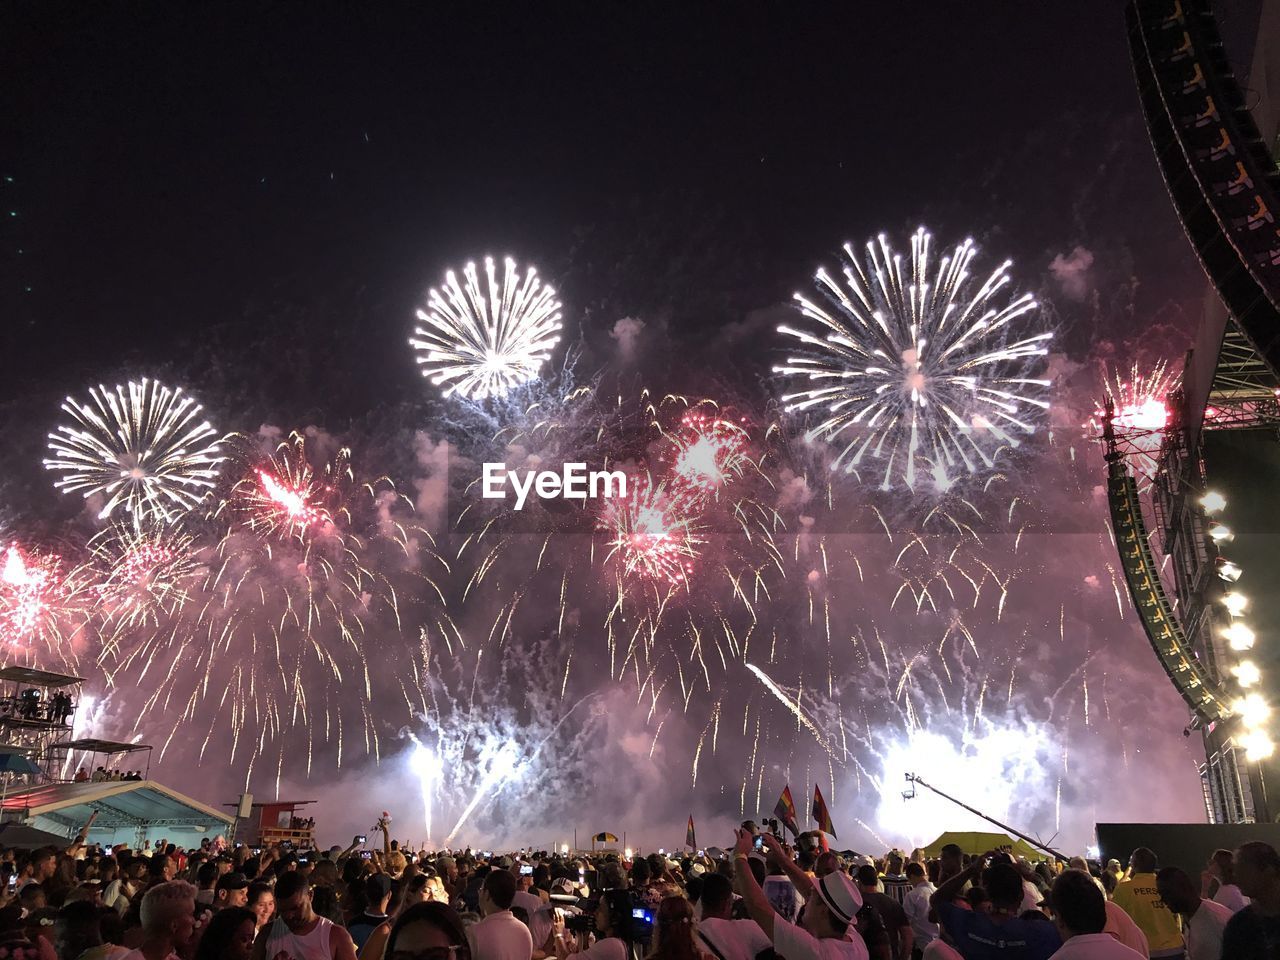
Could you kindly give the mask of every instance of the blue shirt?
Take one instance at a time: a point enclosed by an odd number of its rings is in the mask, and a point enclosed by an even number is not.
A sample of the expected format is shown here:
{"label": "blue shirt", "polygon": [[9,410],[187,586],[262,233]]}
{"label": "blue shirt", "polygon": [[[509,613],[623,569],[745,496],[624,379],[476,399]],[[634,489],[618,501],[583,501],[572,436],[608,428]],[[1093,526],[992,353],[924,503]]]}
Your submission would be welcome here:
{"label": "blue shirt", "polygon": [[989,914],[965,909],[950,903],[939,903],[937,909],[942,924],[954,940],[965,960],[1048,960],[1063,944],[1054,924],[1049,921],[1024,920],[1012,916],[1001,923],[995,923]]}

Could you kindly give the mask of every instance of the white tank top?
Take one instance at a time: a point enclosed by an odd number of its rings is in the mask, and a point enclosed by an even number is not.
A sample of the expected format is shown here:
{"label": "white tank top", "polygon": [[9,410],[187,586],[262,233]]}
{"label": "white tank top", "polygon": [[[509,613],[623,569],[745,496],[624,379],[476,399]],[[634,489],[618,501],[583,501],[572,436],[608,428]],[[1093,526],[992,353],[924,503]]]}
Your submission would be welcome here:
{"label": "white tank top", "polygon": [[306,936],[298,936],[291,931],[282,919],[276,919],[271,926],[266,943],[266,957],[271,960],[281,952],[285,953],[293,960],[331,960],[330,932],[334,924],[330,920],[318,916],[316,925]]}

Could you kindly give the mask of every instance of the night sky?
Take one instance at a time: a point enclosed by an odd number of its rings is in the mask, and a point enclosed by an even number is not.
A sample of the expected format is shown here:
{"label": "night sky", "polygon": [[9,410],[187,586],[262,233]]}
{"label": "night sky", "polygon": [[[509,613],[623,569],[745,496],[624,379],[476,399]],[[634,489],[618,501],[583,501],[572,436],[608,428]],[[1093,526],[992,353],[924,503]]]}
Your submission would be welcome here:
{"label": "night sky", "polygon": [[[507,253],[537,264],[565,301],[566,340],[582,352],[582,368],[609,367],[625,381],[696,392],[709,380],[763,396],[778,346],[766,321],[846,241],[928,225],[945,242],[971,235],[994,257],[1012,257],[1020,283],[1040,296],[1057,331],[1055,369],[1066,372],[1059,427],[1081,422],[1103,362],[1180,360],[1198,318],[1205,280],[1169,205],[1137,108],[1120,3],[698,5],[684,9],[592,4],[379,5],[360,10],[268,4],[233,11],[223,6],[8,4],[0,14],[0,102],[8,122],[0,159],[0,425],[8,462],[0,492],[0,530],[85,525],[38,464],[64,394],[146,373],[187,384],[225,429],[314,425],[337,434],[367,435],[380,421],[413,422],[430,387],[417,375],[406,340],[424,290],[466,259]],[[1188,770],[1196,752],[1181,739],[1180,706],[1131,619],[1119,628],[1126,664],[1167,722],[1150,748]],[[1219,4],[1229,55],[1247,64],[1259,3]],[[613,325],[626,316],[645,322],[638,352],[620,357]],[[1093,258],[1074,287],[1050,266],[1080,248]],[[1199,800],[1192,792],[1170,809],[1194,817]],[[1103,755],[1085,776],[1101,776],[1117,758]]]}

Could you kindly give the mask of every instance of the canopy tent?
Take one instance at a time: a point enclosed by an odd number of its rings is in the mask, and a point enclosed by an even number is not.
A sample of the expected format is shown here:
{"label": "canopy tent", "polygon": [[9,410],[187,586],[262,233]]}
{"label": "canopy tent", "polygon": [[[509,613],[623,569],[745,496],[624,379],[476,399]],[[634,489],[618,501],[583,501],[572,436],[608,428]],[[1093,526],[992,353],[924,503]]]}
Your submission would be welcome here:
{"label": "canopy tent", "polygon": [[0,815],[6,821],[20,822],[70,839],[81,829],[95,810],[98,815],[89,834],[90,841],[104,844],[141,846],[146,841],[168,840],[182,846],[196,846],[204,835],[229,834],[233,818],[154,781],[144,780],[67,783],[51,783],[18,789],[5,797]]}
{"label": "canopy tent", "polygon": [[980,855],[992,850],[1011,846],[1013,855],[1033,860],[1042,859],[1048,855],[1020,839],[1015,839],[1004,833],[970,832],[949,831],[943,833],[931,843],[922,848],[925,857],[934,858],[940,856],[942,847],[952,843],[958,845],[965,854]]}
{"label": "canopy tent", "polygon": [[8,822],[0,824],[0,849],[13,849],[30,850],[42,847],[52,847],[56,849],[62,849],[68,846],[68,837],[47,832],[21,823]]}

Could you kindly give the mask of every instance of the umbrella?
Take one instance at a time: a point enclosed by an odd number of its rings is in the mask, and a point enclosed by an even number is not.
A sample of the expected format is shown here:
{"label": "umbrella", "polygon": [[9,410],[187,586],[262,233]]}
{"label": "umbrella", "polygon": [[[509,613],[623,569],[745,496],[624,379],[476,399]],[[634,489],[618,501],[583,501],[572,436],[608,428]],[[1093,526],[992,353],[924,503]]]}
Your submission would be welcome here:
{"label": "umbrella", "polygon": [[618,842],[618,837],[608,832],[601,832],[593,836],[593,842],[600,843]]}

